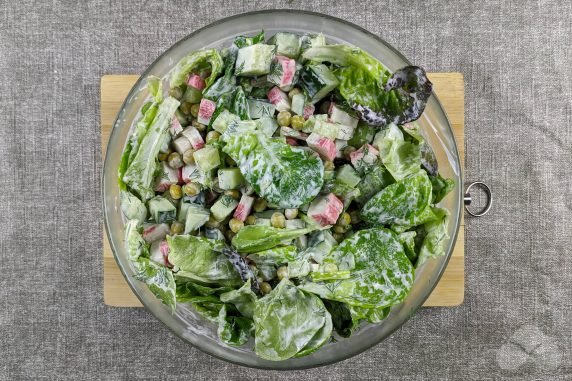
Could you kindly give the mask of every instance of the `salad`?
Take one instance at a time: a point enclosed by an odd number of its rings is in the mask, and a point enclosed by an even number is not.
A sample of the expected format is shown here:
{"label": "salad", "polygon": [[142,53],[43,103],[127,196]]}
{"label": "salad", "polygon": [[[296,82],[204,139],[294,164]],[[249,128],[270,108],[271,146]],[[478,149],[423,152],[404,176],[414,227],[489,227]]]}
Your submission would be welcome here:
{"label": "salad", "polygon": [[146,284],[162,302],[174,311],[177,303],[187,305],[218,327],[219,340],[231,346],[252,345],[260,358],[277,361],[310,354],[332,340],[350,336],[363,322],[378,323],[387,316],[391,307],[404,301],[413,286],[416,268],[430,258],[443,255],[449,212],[436,206],[455,185],[438,174],[437,160],[415,120],[419,118],[431,93],[431,84],[422,68],[411,66],[390,73],[379,61],[355,46],[327,43],[324,36],[278,33],[267,40],[263,31],[254,37],[238,36],[228,48],[193,51],[181,60],[164,80],[152,76],[146,79],[151,98],[141,109],[123,153],[119,170],[120,201],[125,220],[125,248],[136,271],[136,279]]}

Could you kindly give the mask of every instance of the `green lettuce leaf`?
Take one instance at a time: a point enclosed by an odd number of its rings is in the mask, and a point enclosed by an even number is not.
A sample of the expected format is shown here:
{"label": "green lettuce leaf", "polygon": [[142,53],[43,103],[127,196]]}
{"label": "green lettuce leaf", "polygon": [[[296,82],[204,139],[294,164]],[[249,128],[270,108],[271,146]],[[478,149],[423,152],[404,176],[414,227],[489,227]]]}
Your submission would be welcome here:
{"label": "green lettuce leaf", "polygon": [[257,355],[267,360],[278,361],[284,360],[292,357],[305,348],[315,336],[324,326],[329,315],[322,301],[314,295],[303,292],[287,279],[283,279],[269,294],[257,301],[254,314],[255,334],[255,351]]}
{"label": "green lettuce leaf", "polygon": [[173,312],[176,307],[176,286],[172,271],[164,266],[155,263],[147,258],[139,257],[134,263],[135,268],[139,271],[133,276],[138,280],[146,284],[151,292],[166,305],[170,307]]}
{"label": "green lettuce leaf", "polygon": [[414,276],[414,269],[395,233],[387,229],[381,228],[373,228],[359,231],[345,240],[328,255],[324,259],[324,263],[331,263],[336,264],[339,270],[351,270],[351,277],[347,279],[319,282],[309,282],[303,283],[298,287],[305,291],[315,293],[324,299],[335,300],[353,306],[371,308],[379,308],[388,307],[401,302],[408,294],[413,284]]}
{"label": "green lettuce leaf", "polygon": [[303,349],[298,352],[294,357],[301,357],[306,356],[313,353],[319,349],[324,345],[330,341],[333,329],[333,325],[332,318],[329,312],[326,309],[325,314],[325,321],[324,325],[320,329],[310,340]]}
{"label": "green lettuce leaf", "polygon": [[232,239],[232,246],[238,251],[244,253],[255,253],[270,249],[280,245],[282,241],[287,240],[295,239],[316,229],[315,227],[311,227],[298,229],[283,229],[260,225],[251,225],[243,227]]}
{"label": "green lettuce leaf", "polygon": [[139,231],[140,224],[139,220],[133,219],[135,220],[129,220],[125,226],[124,239],[124,243],[126,251],[130,260],[135,261],[140,257],[149,257],[149,246],[142,237]]}
{"label": "green lettuce leaf", "polygon": [[123,180],[123,177],[129,165],[129,160],[131,153],[132,149],[132,145],[131,140],[128,140],[122,154],[118,170],[118,180],[119,190],[123,191],[127,190],[127,186]]}
{"label": "green lettuce leaf", "polygon": [[384,125],[391,122],[401,124],[415,120],[422,114],[425,104],[431,93],[432,86],[423,69],[412,66],[405,67],[392,74],[377,60],[359,48],[350,45],[330,45],[313,47],[304,51],[301,58],[317,62],[329,62],[339,66],[334,73],[340,82],[338,88],[341,95],[358,113],[363,120],[373,125]]}
{"label": "green lettuce leaf", "polygon": [[193,281],[206,284],[211,284],[234,287],[242,285],[243,283],[239,275],[234,267],[220,251],[223,247],[223,243],[205,238],[186,235],[176,235],[174,236],[167,236],[167,242],[169,246],[169,262],[179,269],[176,276],[187,278]]}
{"label": "green lettuce leaf", "polygon": [[132,161],[133,161],[144,137],[147,133],[157,114],[159,105],[163,100],[162,87],[162,83],[160,79],[154,76],[149,76],[147,79],[147,87],[154,101],[145,103],[141,109],[142,117],[136,124],[133,132],[125,147],[121,160],[118,173],[119,181],[120,190],[126,190],[127,186],[123,180],[124,175]]}
{"label": "green lettuce leaf", "polygon": [[406,231],[398,235],[398,239],[402,244],[404,248],[406,254],[412,263],[416,263],[415,262],[417,258],[417,255],[415,247],[415,239],[417,235],[417,231]]}
{"label": "green lettuce leaf", "polygon": [[443,200],[443,199],[455,186],[455,182],[451,179],[446,179],[442,177],[439,173],[437,176],[428,176],[432,184],[432,203],[436,204]]}
{"label": "green lettuce leaf", "polygon": [[240,117],[241,120],[250,120],[249,108],[245,94],[241,86],[236,86],[238,87],[234,90],[232,104],[230,109],[231,113],[232,113]]}
{"label": "green lettuce leaf", "polygon": [[178,277],[175,273],[176,289],[176,293],[177,301],[182,303],[192,301],[194,297],[209,296],[219,296],[224,293],[234,290],[232,287],[228,287],[224,286],[220,287],[211,287],[198,284],[199,283],[189,282],[186,278]]}
{"label": "green lettuce leaf", "polygon": [[235,134],[228,137],[226,145],[223,150],[238,164],[241,172],[246,180],[260,196],[282,208],[296,208],[308,202],[318,195],[323,184],[324,170],[323,163],[319,158],[300,148],[292,147],[279,138],[269,138],[265,135],[252,132],[247,132],[242,134]]}
{"label": "green lettuce leaf", "polygon": [[359,319],[354,319],[351,312],[351,306],[344,303],[326,299],[322,301],[331,315],[333,326],[337,333],[342,337],[350,337],[353,332],[359,327]]}
{"label": "green lettuce leaf", "polygon": [[138,220],[140,225],[145,221],[148,213],[145,204],[134,195],[128,191],[122,190],[120,193],[120,204],[122,212],[128,220]]}
{"label": "green lettuce leaf", "polygon": [[361,211],[361,219],[372,224],[391,224],[402,225],[405,227],[415,226],[435,218],[430,209],[431,196],[431,184],[425,171],[420,171],[419,173],[396,183],[389,185],[366,202]]}
{"label": "green lettuce leaf", "polygon": [[248,318],[252,318],[254,314],[254,309],[257,298],[253,291],[251,289],[251,280],[249,279],[240,289],[236,290],[229,291],[220,295],[220,300],[225,303],[229,303],[233,304],[242,315]]}
{"label": "green lettuce leaf", "polygon": [[176,66],[172,69],[170,77],[170,87],[176,87],[182,84],[186,81],[188,74],[197,69],[206,65],[209,65],[211,70],[211,74],[206,81],[206,88],[208,88],[216,79],[222,71],[223,65],[223,60],[217,49],[206,49],[204,50],[196,51],[187,55],[178,62]]}
{"label": "green lettuce leaf", "polygon": [[264,264],[279,265],[284,264],[298,260],[300,257],[296,247],[292,245],[282,246],[256,252],[247,256],[248,259],[252,261],[257,265],[266,265]]}
{"label": "green lettuce leaf", "polygon": [[365,308],[354,306],[349,306],[349,310],[353,320],[356,321],[366,320],[370,323],[374,324],[380,322],[386,318],[390,311],[390,307],[376,308]]}
{"label": "green lettuce leaf", "polygon": [[435,213],[438,217],[437,220],[429,222],[424,225],[426,234],[422,244],[420,248],[418,261],[417,262],[417,267],[430,258],[434,258],[446,255],[444,244],[450,238],[448,234],[448,211],[444,209],[435,208]]}
{"label": "green lettuce leaf", "polygon": [[218,328],[217,332],[220,339],[226,344],[234,346],[240,346],[245,344],[253,334],[254,330],[254,324],[252,320],[248,318],[239,316],[228,316],[227,311],[227,305],[223,304],[219,312],[218,319]]}
{"label": "green lettuce leaf", "polygon": [[419,145],[405,140],[402,132],[395,124],[391,124],[384,129],[376,134],[373,145],[379,149],[382,162],[395,180],[399,181],[421,170],[421,154]]}
{"label": "green lettuce leaf", "polygon": [[157,156],[162,146],[170,137],[168,129],[175,112],[180,103],[172,97],[168,97],[160,105],[156,116],[148,131],[143,138],[135,156],[125,173],[122,180],[133,190],[138,193],[142,200],[145,201],[153,197],[155,194],[152,186],[157,165]]}

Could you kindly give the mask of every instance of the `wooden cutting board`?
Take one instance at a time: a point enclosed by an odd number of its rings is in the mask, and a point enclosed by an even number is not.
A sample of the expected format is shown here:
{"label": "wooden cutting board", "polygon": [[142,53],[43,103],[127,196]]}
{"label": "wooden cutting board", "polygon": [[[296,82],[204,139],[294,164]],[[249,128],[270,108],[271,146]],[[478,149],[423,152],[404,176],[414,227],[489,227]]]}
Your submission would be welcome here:
{"label": "wooden cutting board", "polygon": [[[462,73],[430,73],[429,78],[433,82],[435,91],[446,111],[453,128],[464,169],[464,79]],[[423,306],[458,306],[464,301],[464,220],[462,220],[461,226],[454,251],[447,267],[440,281]],[[131,88],[138,79],[138,75],[106,75],[101,78],[101,125],[102,155],[105,156],[108,141],[112,126],[123,102]],[[141,303],[133,293],[116,264],[104,230],[103,239],[104,293],[104,303],[110,306],[121,307],[142,307]]]}

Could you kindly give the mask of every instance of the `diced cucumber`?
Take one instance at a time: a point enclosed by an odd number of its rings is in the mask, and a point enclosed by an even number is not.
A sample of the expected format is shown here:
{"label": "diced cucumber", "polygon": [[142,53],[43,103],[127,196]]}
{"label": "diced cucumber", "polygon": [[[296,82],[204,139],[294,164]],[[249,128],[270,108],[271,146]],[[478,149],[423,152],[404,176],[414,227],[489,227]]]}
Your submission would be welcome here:
{"label": "diced cucumber", "polygon": [[174,205],[168,200],[160,196],[157,196],[149,200],[148,204],[149,210],[151,215],[157,223],[168,223],[174,221],[176,217],[176,209]]}
{"label": "diced cucumber", "polygon": [[324,171],[324,180],[330,180],[334,178],[335,176],[335,172],[333,171]]}
{"label": "diced cucumber", "polygon": [[216,117],[212,124],[212,128],[222,134],[225,132],[229,124],[235,121],[239,121],[241,118],[225,109]]}
{"label": "diced cucumber", "polygon": [[185,102],[189,102],[190,103],[195,104],[200,102],[202,98],[202,91],[198,89],[191,86],[187,86],[187,88],[185,92],[181,101],[181,103]]}
{"label": "diced cucumber", "polygon": [[330,231],[318,231],[314,232],[309,235],[307,244],[308,248],[306,252],[312,259],[318,263],[322,263],[324,257],[329,254],[333,247],[337,245],[337,242],[329,232]]}
{"label": "diced cucumber", "polygon": [[262,133],[269,137],[272,137],[275,132],[278,128],[278,124],[276,120],[272,117],[263,117],[258,120],[259,124],[259,128]]}
{"label": "diced cucumber", "polygon": [[284,32],[280,32],[275,35],[269,40],[269,44],[276,45],[276,54],[285,56],[291,58],[297,58],[300,53],[300,39],[298,35],[291,33]]}
{"label": "diced cucumber", "polygon": [[221,164],[220,159],[219,150],[212,146],[207,145],[198,151],[194,152],[193,156],[197,165],[201,170],[201,171],[206,172],[216,168]]}
{"label": "diced cucumber", "polygon": [[314,132],[324,137],[326,137],[332,140],[336,139],[339,132],[339,125],[335,123],[330,122],[321,120],[317,120],[314,125],[313,133]]}
{"label": "diced cucumber", "polygon": [[307,248],[307,239],[308,241],[306,234],[295,239],[295,244],[298,250],[303,250]]}
{"label": "diced cucumber", "polygon": [[336,170],[336,180],[346,185],[351,188],[356,187],[361,180],[361,178],[358,174],[356,170],[350,165],[346,164]]}
{"label": "diced cucumber", "polygon": [[244,178],[241,173],[239,168],[227,168],[223,169],[219,169],[218,171],[219,187],[224,190],[229,190],[236,189],[240,187],[244,181]]}
{"label": "diced cucumber", "polygon": [[276,109],[276,106],[271,103],[255,99],[248,99],[249,112],[251,119],[259,119],[263,117],[273,117]]}
{"label": "diced cucumber", "polygon": [[326,45],[326,41],[325,36],[321,33],[317,35],[305,35],[300,38],[301,52],[302,52],[312,47],[324,46]]}
{"label": "diced cucumber", "polygon": [[147,209],[142,201],[137,197],[131,193],[127,191],[121,191],[120,196],[120,201],[121,209],[126,218],[130,220],[135,220],[139,221],[139,226],[146,219],[147,215]]}
{"label": "diced cucumber", "polygon": [[306,133],[312,133],[314,129],[315,124],[319,121],[327,121],[328,117],[327,114],[317,114],[309,117],[304,123],[304,125],[302,131]]}
{"label": "diced cucumber", "polygon": [[219,229],[215,228],[205,228],[204,230],[205,236],[206,238],[214,240],[220,240],[224,241],[225,237],[223,233]]}
{"label": "diced cucumber", "polygon": [[215,203],[211,208],[211,213],[217,221],[221,221],[228,217],[234,210],[238,204],[238,201],[231,197],[226,195],[222,195]]}
{"label": "diced cucumber", "polygon": [[255,225],[271,226],[271,220],[266,218],[256,218]]}
{"label": "diced cucumber", "polygon": [[276,48],[274,45],[258,44],[252,45],[239,49],[236,62],[235,73],[238,76],[257,76],[269,73],[272,60]]}
{"label": "diced cucumber", "polygon": [[179,207],[179,209],[177,215],[177,221],[183,223],[185,222],[187,213],[191,205],[190,203],[186,202],[180,202]]}
{"label": "diced cucumber", "polygon": [[326,44],[326,39],[324,34],[320,33],[319,34],[312,38],[311,37],[310,43],[311,47],[325,46]]}
{"label": "diced cucumber", "polygon": [[[336,151],[336,158],[344,158],[343,151],[348,145],[347,140],[336,139],[335,141]],[[344,127],[346,126],[341,126]]]}
{"label": "diced cucumber", "polygon": [[293,219],[291,220],[286,220],[286,224],[285,225],[287,229],[293,229],[304,228],[306,227],[306,223],[303,220],[299,219]]}
{"label": "diced cucumber", "polygon": [[319,64],[317,65],[311,65],[307,66],[301,71],[299,83],[306,93],[311,99],[312,103],[316,103],[324,97],[331,91],[338,86],[339,82],[333,73],[329,70],[327,66],[323,64]]}
{"label": "diced cucumber", "polygon": [[208,210],[201,207],[193,204],[189,204],[188,210],[186,214],[184,234],[188,234],[200,228],[209,220],[210,214]]}
{"label": "diced cucumber", "polygon": [[330,119],[334,122],[344,125],[348,126],[354,129],[356,128],[359,121],[357,118],[341,108],[341,107],[335,104],[331,108],[330,115]]}
{"label": "diced cucumber", "polygon": [[362,146],[367,143],[371,143],[374,138],[376,130],[365,123],[359,122],[357,126],[352,137],[348,142],[349,145],[359,149]]}
{"label": "diced cucumber", "polygon": [[293,96],[291,104],[291,110],[297,115],[303,115],[304,111],[305,102],[305,98],[304,94],[298,93]]}

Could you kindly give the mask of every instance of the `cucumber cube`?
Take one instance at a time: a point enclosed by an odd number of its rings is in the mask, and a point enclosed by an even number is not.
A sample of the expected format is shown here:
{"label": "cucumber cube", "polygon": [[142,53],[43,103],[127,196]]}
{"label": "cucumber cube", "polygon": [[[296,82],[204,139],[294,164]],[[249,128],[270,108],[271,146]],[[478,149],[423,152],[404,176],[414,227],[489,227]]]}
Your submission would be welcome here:
{"label": "cucumber cube", "polygon": [[193,156],[197,165],[201,171],[206,172],[216,168],[220,165],[220,157],[218,149],[214,147],[210,146],[205,146],[205,147],[195,152],[194,152]]}
{"label": "cucumber cube", "polygon": [[244,180],[243,176],[238,168],[226,168],[224,169],[219,169],[218,171],[219,187],[224,190],[229,190],[238,189],[242,184]]}
{"label": "cucumber cube", "polygon": [[285,56],[291,58],[296,58],[300,53],[300,38],[295,34],[291,33],[279,32],[269,40],[270,44],[276,45],[276,54]]}
{"label": "cucumber cube", "polygon": [[255,225],[271,226],[271,220],[266,218],[256,218]]}
{"label": "cucumber cube", "polygon": [[293,96],[291,104],[291,110],[297,115],[304,115],[305,97],[303,94],[299,93]]}
{"label": "cucumber cube", "polygon": [[337,105],[333,104],[331,108],[330,115],[330,119],[334,122],[344,125],[348,126],[354,129],[356,128],[359,121],[357,118],[345,111]]}
{"label": "cucumber cube", "polygon": [[347,164],[337,169],[336,174],[336,179],[351,188],[356,187],[361,180],[361,178],[356,171],[351,165]]}
{"label": "cucumber cube", "polygon": [[210,211],[213,216],[217,221],[221,221],[230,216],[239,203],[232,197],[225,195],[223,195],[213,204]]}
{"label": "cucumber cube", "polygon": [[309,117],[304,123],[304,125],[302,131],[306,133],[310,133],[313,132],[315,124],[319,121],[327,121],[329,115],[325,114],[317,114]]}
{"label": "cucumber cube", "polygon": [[200,228],[209,220],[210,214],[208,210],[198,206],[191,204],[190,203],[186,214],[185,223],[185,227],[184,234],[188,234]]}
{"label": "cucumber cube", "polygon": [[248,99],[249,112],[251,119],[259,119],[263,117],[271,117],[275,114],[276,106],[271,103],[259,100],[253,99]]}
{"label": "cucumber cube", "polygon": [[157,196],[148,201],[149,211],[151,215],[157,223],[166,223],[174,221],[176,217],[176,209],[174,205],[168,200],[160,196]]}
{"label": "cucumber cube", "polygon": [[333,123],[327,121],[317,120],[314,125],[313,132],[318,134],[324,137],[326,137],[332,140],[336,139],[339,132],[339,124]]}
{"label": "cucumber cube", "polygon": [[187,213],[191,205],[190,203],[184,202],[180,202],[179,209],[177,215],[177,221],[183,223],[185,222]]}
{"label": "cucumber cube", "polygon": [[278,124],[276,120],[272,117],[263,117],[258,120],[259,124],[259,128],[261,132],[265,135],[269,137],[272,137],[275,132],[278,128]]}
{"label": "cucumber cube", "polygon": [[327,95],[331,91],[338,86],[339,82],[335,76],[326,65],[322,64],[317,65],[311,65],[306,67],[301,71],[300,78],[300,84],[311,99],[312,103],[316,103]]}
{"label": "cucumber cube", "polygon": [[286,220],[286,222],[285,227],[288,229],[296,229],[305,228],[306,226],[305,222],[303,220],[299,219],[293,219],[291,220]]}
{"label": "cucumber cube", "polygon": [[235,73],[238,76],[257,76],[269,73],[272,60],[276,47],[272,45],[260,44],[256,44],[239,49],[236,62]]}
{"label": "cucumber cube", "polygon": [[213,121],[212,126],[212,128],[222,134],[223,133],[225,132],[229,124],[240,119],[238,116],[232,113],[225,109],[217,116],[217,118]]}

